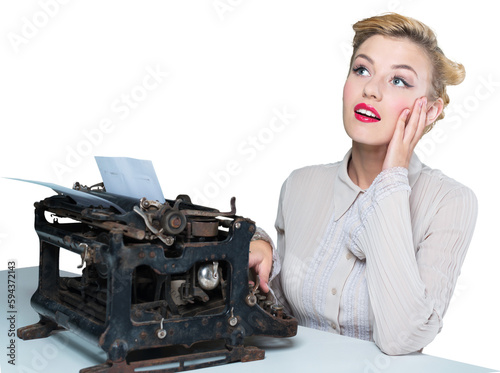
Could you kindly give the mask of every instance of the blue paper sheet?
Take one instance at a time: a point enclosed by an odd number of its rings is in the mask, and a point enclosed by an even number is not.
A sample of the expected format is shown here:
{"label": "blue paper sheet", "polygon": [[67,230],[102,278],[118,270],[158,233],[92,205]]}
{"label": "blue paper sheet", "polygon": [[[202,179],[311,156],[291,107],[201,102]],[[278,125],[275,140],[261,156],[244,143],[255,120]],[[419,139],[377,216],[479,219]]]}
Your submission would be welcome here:
{"label": "blue paper sheet", "polygon": [[160,185],[151,161],[124,157],[106,157],[96,156],[95,158],[97,163],[107,192],[140,199],[145,196],[148,200],[155,200],[161,203],[165,201]]}
{"label": "blue paper sheet", "polygon": [[61,186],[52,183],[29,180],[14,178],[6,178],[8,179],[31,183],[48,187],[52,189],[59,194],[66,195],[70,197],[78,204],[85,206],[94,206],[113,207],[122,213],[127,212],[119,206],[107,200],[91,194],[84,192]]}

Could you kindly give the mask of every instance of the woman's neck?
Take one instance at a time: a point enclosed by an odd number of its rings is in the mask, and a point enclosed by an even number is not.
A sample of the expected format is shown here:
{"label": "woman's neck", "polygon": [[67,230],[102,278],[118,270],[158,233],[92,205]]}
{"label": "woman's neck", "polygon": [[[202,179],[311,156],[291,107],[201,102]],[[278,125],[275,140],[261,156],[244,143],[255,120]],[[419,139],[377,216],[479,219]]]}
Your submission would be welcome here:
{"label": "woman's neck", "polygon": [[357,143],[353,141],[351,158],[348,165],[348,174],[351,180],[362,189],[367,189],[376,177],[382,170],[383,163],[387,152],[387,146],[373,146]]}

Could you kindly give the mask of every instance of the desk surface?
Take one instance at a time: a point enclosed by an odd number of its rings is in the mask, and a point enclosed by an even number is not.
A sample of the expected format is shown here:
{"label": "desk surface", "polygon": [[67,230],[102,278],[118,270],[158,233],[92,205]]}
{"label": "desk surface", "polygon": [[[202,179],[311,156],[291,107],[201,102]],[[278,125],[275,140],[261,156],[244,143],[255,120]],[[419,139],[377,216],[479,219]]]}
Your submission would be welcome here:
{"label": "desk surface", "polygon": [[[306,371],[321,372],[348,372],[378,373],[403,372],[407,373],[436,372],[470,373],[489,372],[493,370],[417,353],[411,355],[392,357],[384,354],[372,343],[303,327],[299,327],[297,336],[285,339],[262,337],[253,337],[249,339],[249,344],[265,349],[266,356],[264,360],[245,363],[235,363],[196,370],[198,372],[232,372],[236,369],[240,372],[302,372]],[[0,300],[2,305],[0,323],[0,357],[2,373],[37,372],[77,372],[82,368],[104,363],[107,355],[97,346],[91,344],[70,332],[62,332],[45,339],[25,341],[15,337],[16,363],[15,367],[7,363],[9,342],[8,332],[10,324],[6,317],[12,314],[7,313],[7,271],[0,271]],[[38,314],[31,308],[29,300],[37,287],[38,267],[16,269],[16,328],[38,322]]]}

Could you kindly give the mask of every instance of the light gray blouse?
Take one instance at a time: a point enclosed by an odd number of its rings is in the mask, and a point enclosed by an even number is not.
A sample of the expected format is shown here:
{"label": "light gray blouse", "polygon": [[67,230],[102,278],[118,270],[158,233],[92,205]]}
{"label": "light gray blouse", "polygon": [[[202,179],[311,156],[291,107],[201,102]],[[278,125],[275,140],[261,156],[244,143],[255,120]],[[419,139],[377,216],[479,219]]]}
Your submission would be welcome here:
{"label": "light gray blouse", "polygon": [[376,342],[381,350],[389,354],[403,354],[419,350],[432,341],[442,327],[442,320],[451,298],[474,228],[477,216],[477,199],[472,191],[454,180],[422,164],[414,154],[408,168],[391,168],[380,173],[366,191],[353,184],[347,173],[347,165],[351,155],[350,150],[340,163],[306,167],[292,172],[282,187],[276,223],[278,238],[270,284],[277,298],[299,321],[301,325]]}

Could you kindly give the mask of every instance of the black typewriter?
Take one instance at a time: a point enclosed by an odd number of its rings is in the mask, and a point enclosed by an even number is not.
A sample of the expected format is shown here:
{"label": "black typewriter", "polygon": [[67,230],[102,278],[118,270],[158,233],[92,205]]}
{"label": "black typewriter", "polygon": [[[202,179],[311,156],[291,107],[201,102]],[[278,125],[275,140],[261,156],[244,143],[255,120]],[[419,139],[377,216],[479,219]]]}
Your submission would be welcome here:
{"label": "black typewriter", "polygon": [[[297,333],[297,320],[285,314],[282,307],[260,292],[257,279],[249,283],[249,244],[256,228],[253,221],[236,215],[235,200],[231,199],[231,211],[227,212],[193,204],[185,194],[164,202],[134,198],[106,192],[103,183],[89,188],[76,182],[71,193],[60,193],[35,203],[35,228],[40,240],[39,284],[30,302],[41,318],[38,323],[18,329],[18,336],[25,340],[47,337],[57,331],[69,330],[102,348],[107,354],[108,360],[100,365],[79,370],[84,373],[133,372],[142,367],[149,367],[156,372],[173,372],[239,361],[251,361],[265,358],[263,349],[244,345],[245,338],[251,336],[292,337]],[[62,277],[59,271],[59,257],[61,248],[81,255],[81,275]]]}

